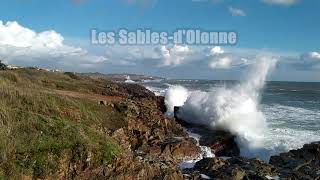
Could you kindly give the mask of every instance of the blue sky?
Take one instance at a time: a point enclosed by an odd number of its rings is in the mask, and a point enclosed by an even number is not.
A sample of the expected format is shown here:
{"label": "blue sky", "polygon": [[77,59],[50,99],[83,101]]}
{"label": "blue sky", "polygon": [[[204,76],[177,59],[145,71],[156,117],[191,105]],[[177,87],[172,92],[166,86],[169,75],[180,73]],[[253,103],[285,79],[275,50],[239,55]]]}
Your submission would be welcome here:
{"label": "blue sky", "polygon": [[[320,81],[320,57],[319,53],[320,31],[320,25],[317,21],[320,17],[320,1],[312,0],[187,0],[112,0],[108,1],[102,0],[58,0],[54,1],[44,0],[2,0],[0,8],[0,19],[2,26],[0,37],[0,48],[2,39],[2,49],[0,55],[10,63],[45,66],[78,71],[124,72],[145,73],[167,76],[174,78],[188,77],[192,78],[221,79],[236,79],[246,68],[236,67],[236,61],[243,59],[252,59],[261,54],[265,54],[279,58],[280,62],[272,77],[276,80]],[[116,30],[120,28],[134,29],[139,28],[150,28],[160,31],[172,31],[178,28],[198,28],[212,30],[234,30],[240,35],[236,47],[222,47],[223,54],[211,54],[210,58],[203,54],[213,47],[190,47],[182,49],[171,47],[105,47],[98,47],[90,45],[90,31],[93,27],[105,30]],[[31,61],[21,60],[24,52],[28,52],[10,41],[10,49],[8,45],[10,35],[6,31],[16,31],[6,23],[16,21],[21,28],[19,33],[25,33],[25,29],[35,32],[36,36],[42,32],[54,32],[50,38],[58,34],[63,38],[53,39],[57,46],[52,47],[58,55],[52,56],[52,49],[44,50],[43,43],[40,39],[34,40],[32,34],[27,41],[32,43],[32,55],[25,53]],[[156,62],[161,60],[163,53],[168,51],[173,61],[183,58],[179,63],[167,63],[166,67]],[[215,61],[222,62],[222,57],[228,65],[221,68],[210,68],[210,62]],[[188,73],[195,65],[203,67],[201,72]],[[77,56],[69,57],[65,54],[61,55],[62,52],[69,52],[74,54],[74,50],[78,52]],[[231,9],[236,9],[243,14],[232,14]],[[22,52],[14,57],[7,54],[12,52]],[[40,42],[38,47],[33,46],[34,42]],[[35,57],[38,48],[41,56]],[[73,58],[83,59],[78,63]],[[14,42],[24,41],[23,37]],[[152,53],[158,54],[156,59]],[[90,58],[95,59],[90,62]],[[95,67],[93,63],[98,63]],[[185,54],[181,53],[181,49]]]}

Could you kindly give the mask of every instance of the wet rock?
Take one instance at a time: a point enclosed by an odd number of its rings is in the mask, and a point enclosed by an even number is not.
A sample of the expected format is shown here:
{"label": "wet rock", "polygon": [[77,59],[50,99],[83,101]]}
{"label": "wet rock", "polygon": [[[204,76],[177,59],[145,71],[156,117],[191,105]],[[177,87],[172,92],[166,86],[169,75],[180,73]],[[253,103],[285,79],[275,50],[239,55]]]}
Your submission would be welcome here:
{"label": "wet rock", "polygon": [[228,157],[239,156],[240,154],[240,150],[236,142],[235,141],[235,136],[228,132],[219,130],[214,130],[206,129],[202,127],[194,127],[190,129],[192,133],[194,133],[200,135],[199,144],[200,145],[209,147],[216,156],[223,156]]}
{"label": "wet rock", "polygon": [[165,104],[165,97],[161,96],[156,96],[155,98],[158,109],[164,114],[167,110],[167,108]]}
{"label": "wet rock", "polygon": [[315,142],[313,143],[304,145],[303,148],[296,150],[290,150],[289,152],[285,153],[280,153],[282,154],[276,156],[272,156],[270,159],[270,163],[279,169],[280,175],[281,178],[294,179],[320,179],[320,142]]}
{"label": "wet rock", "polygon": [[226,157],[239,156],[240,154],[240,150],[238,146],[235,141],[235,136],[227,132],[223,131],[216,131],[218,130],[214,131],[205,132],[200,133],[201,137],[199,142],[201,146],[206,146],[210,147],[213,152],[216,156],[228,156]]}
{"label": "wet rock", "polygon": [[180,108],[179,106],[174,106],[174,117],[176,121],[177,122],[183,126],[186,127],[192,127],[193,125],[194,124],[189,123],[178,117],[178,115]]}
{"label": "wet rock", "polygon": [[201,137],[199,143],[201,146],[205,146],[210,147],[213,152],[216,156],[226,156],[230,157],[235,156],[239,156],[240,154],[240,150],[236,142],[235,141],[235,136],[230,133],[226,131],[220,130],[216,130],[210,129],[207,127],[195,124],[191,124],[178,117],[178,114],[180,107],[176,106],[175,108],[174,106],[174,116],[176,121],[183,126],[189,129],[194,133],[199,134]]}
{"label": "wet rock", "polygon": [[235,157],[227,160],[220,158],[205,158],[196,163],[195,167],[191,170],[194,172],[190,174],[204,174],[214,179],[232,179],[236,180],[249,179],[268,179],[268,177],[275,177],[278,175],[276,170],[273,166],[266,163],[257,159],[250,159],[239,157]]}

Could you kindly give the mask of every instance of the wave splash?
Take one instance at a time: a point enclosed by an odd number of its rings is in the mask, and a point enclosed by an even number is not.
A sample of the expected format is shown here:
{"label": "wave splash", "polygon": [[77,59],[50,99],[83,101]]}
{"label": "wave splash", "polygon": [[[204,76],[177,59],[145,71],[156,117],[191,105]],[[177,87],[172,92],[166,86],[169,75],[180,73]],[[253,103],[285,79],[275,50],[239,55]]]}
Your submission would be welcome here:
{"label": "wave splash", "polygon": [[189,95],[189,93],[187,89],[181,86],[172,86],[166,91],[165,98],[165,104],[167,108],[167,112],[166,113],[167,116],[173,117],[174,109],[175,106],[183,106],[187,99],[188,99]]}
{"label": "wave splash", "polygon": [[[260,94],[265,84],[265,81],[270,71],[272,70],[276,63],[276,59],[265,57],[259,57],[251,69],[246,80],[230,88],[223,87],[215,91],[206,92],[200,91],[186,92],[183,87],[174,87],[169,89],[166,98],[167,105],[171,104],[168,109],[168,114],[172,114],[173,106],[183,105],[179,111],[178,117],[188,122],[203,125],[215,129],[220,129],[228,131],[236,135],[238,144],[241,150],[241,155],[249,157],[259,157],[265,160],[269,158],[267,154],[269,154],[263,147],[264,136],[267,129],[267,122],[263,113],[259,110]],[[177,98],[179,99],[179,103],[175,103]]]}

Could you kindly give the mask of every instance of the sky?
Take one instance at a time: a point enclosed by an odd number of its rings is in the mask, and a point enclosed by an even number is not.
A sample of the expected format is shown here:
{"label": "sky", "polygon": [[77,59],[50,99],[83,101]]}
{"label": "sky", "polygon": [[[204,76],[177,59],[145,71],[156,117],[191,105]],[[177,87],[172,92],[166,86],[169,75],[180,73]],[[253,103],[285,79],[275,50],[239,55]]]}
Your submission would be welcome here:
{"label": "sky", "polygon": [[[277,59],[277,65],[270,77],[270,80],[289,81],[320,81],[320,23],[317,23],[320,18],[320,1],[314,0],[176,0],[59,0],[52,1],[46,0],[2,0],[0,8],[0,57],[5,63],[26,66],[36,66],[60,69],[67,71],[113,73],[131,73],[155,75],[170,78],[197,79],[237,79],[247,72],[248,68],[262,57]],[[142,46],[134,45],[127,46],[113,45],[91,45],[90,29],[95,29],[115,31],[122,28],[132,30],[148,28],[157,31],[171,32],[180,28],[197,28],[218,31],[235,31],[238,35],[237,45],[231,46],[223,46],[169,45],[146,45]]]}

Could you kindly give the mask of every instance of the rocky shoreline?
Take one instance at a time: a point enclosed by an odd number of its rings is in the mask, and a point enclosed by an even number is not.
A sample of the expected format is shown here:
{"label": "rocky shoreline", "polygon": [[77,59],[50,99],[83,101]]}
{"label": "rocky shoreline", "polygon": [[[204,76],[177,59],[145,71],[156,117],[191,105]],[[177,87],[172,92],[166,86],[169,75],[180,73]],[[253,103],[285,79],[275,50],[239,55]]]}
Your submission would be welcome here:
{"label": "rocky shoreline", "polygon": [[[173,118],[169,118],[164,115],[165,110],[164,97],[149,96],[128,99],[126,104],[131,104],[124,109],[128,118],[128,123],[126,127],[108,133],[126,150],[117,158],[115,162],[103,171],[102,176],[113,179],[234,179],[238,180],[245,179],[320,179],[320,142],[305,145],[303,148],[285,153],[276,156],[272,156],[269,163],[256,159],[251,159],[239,156],[239,149],[236,144],[233,136],[229,133],[221,131],[202,131],[201,137],[198,142],[193,138],[189,136],[186,128],[179,123],[180,121]],[[181,169],[180,166],[181,162],[185,161],[198,159],[202,157],[199,145],[209,147],[216,157],[204,158],[196,162],[193,168]],[[196,127],[192,132],[197,132]],[[220,158],[227,156],[231,158]]]}
{"label": "rocky shoreline", "polygon": [[166,109],[164,97],[157,96],[152,92],[137,84],[115,82],[103,79],[96,79],[71,73],[57,73],[27,68],[23,68],[16,70],[7,70],[0,73],[2,86],[0,93],[2,100],[1,112],[0,179],[319,179],[320,173],[320,142],[309,144],[298,150],[294,150],[272,157],[269,163],[256,159],[250,159],[239,156],[240,151],[233,135],[227,132],[207,129],[193,125],[189,126],[178,119],[165,116]]}

